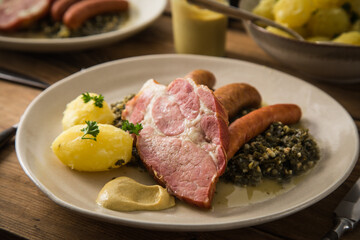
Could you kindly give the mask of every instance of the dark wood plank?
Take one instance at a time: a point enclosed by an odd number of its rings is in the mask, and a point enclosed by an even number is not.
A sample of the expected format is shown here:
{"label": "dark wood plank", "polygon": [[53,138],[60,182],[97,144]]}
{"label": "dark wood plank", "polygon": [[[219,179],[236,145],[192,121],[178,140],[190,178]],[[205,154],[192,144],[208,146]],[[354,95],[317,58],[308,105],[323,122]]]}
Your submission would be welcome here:
{"label": "dark wood plank", "polygon": [[6,82],[1,82],[0,93],[0,103],[1,101],[0,108],[1,117],[0,126],[0,131],[5,129],[15,124],[19,121],[22,114],[25,110],[28,105],[32,100],[36,96],[40,93],[40,90],[35,89]]}

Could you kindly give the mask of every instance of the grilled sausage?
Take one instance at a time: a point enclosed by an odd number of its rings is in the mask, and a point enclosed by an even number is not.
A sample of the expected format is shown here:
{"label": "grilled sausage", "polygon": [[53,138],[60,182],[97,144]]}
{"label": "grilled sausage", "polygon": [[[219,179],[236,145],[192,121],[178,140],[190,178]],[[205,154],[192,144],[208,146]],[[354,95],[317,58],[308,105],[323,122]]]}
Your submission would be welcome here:
{"label": "grilled sausage", "polygon": [[64,24],[71,29],[76,29],[80,27],[86,20],[94,16],[101,14],[110,12],[114,12],[127,11],[129,7],[128,1],[124,0],[88,0],[84,1],[81,1],[74,4],[65,12],[63,19]]}
{"label": "grilled sausage", "polygon": [[57,21],[61,21],[63,17],[64,14],[69,7],[75,3],[80,1],[82,0],[57,0],[52,4],[50,12],[53,19],[53,20]]}
{"label": "grilled sausage", "polygon": [[214,87],[216,80],[214,74],[206,70],[198,69],[193,71],[192,71],[185,76],[185,78],[189,78],[193,80],[197,85],[204,85],[211,89]]}
{"label": "grilled sausage", "polygon": [[281,122],[284,124],[293,124],[299,121],[301,117],[301,109],[297,105],[291,104],[277,104],[260,108],[236,120],[230,124],[229,128],[230,138],[230,142],[229,147],[227,153],[227,159],[231,159],[234,155],[243,145],[254,137],[266,130],[273,122]]}
{"label": "grilled sausage", "polygon": [[257,90],[257,89],[252,86],[248,84],[242,83],[232,83],[219,88],[214,91],[214,93],[217,98],[222,104],[227,111],[229,116],[230,120],[238,114],[240,110],[247,107],[252,108],[256,108],[260,106],[261,102],[261,96]]}

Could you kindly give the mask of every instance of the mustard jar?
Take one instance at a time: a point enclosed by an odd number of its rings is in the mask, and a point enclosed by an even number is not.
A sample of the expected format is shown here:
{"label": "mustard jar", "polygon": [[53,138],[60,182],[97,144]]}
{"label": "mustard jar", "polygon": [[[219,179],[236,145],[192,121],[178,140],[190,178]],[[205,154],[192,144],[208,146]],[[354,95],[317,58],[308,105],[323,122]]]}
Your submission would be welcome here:
{"label": "mustard jar", "polygon": [[[194,54],[217,56],[224,56],[225,52],[226,29],[227,29],[228,20],[226,16],[222,14],[205,9],[189,3],[185,0],[171,0],[173,31],[175,49],[177,53]],[[216,0],[225,4],[229,3],[225,0]]]}

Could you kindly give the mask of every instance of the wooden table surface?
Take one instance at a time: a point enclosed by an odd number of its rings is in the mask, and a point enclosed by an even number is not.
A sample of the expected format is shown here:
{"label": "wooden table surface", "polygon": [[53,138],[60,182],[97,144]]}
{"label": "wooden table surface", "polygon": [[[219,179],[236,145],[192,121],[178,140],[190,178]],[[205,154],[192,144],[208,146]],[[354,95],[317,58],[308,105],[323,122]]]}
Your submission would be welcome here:
{"label": "wooden table surface", "polygon": [[[22,169],[17,159],[13,140],[0,151],[0,239],[152,239],[241,239],[245,240],[264,239],[320,239],[333,225],[333,210],[360,175],[360,165],[358,161],[352,173],[341,186],[328,196],[314,205],[287,217],[264,224],[240,229],[211,232],[167,232],[138,229],[112,224],[88,218],[58,205],[43,194],[27,176]],[[51,84],[56,82],[71,74],[94,65],[113,60],[142,55],[174,53],[170,12],[168,8],[163,15],[147,29],[128,39],[109,46],[79,52],[63,53],[27,53],[4,50],[0,50],[0,67],[7,68],[36,77]],[[227,35],[226,58],[240,59],[272,67],[294,75],[299,76],[274,60],[263,52],[246,34],[239,23],[231,22]],[[0,80],[0,131],[5,129],[18,122],[22,114],[28,105],[40,92],[39,90]],[[317,82],[308,78],[301,78],[326,92],[339,102],[350,114],[360,130],[360,84],[344,85]],[[360,239],[360,227],[342,237],[348,240]]]}

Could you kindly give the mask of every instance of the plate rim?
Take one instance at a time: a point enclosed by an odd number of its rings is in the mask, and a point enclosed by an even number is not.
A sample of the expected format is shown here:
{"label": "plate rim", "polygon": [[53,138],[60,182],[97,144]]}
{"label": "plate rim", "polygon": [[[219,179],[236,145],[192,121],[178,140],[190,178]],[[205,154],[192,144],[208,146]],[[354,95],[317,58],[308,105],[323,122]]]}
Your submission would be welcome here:
{"label": "plate rim", "polygon": [[[326,197],[342,184],[351,173],[355,166],[359,155],[359,134],[355,130],[355,136],[356,140],[355,145],[356,147],[351,164],[342,177],[334,184],[325,189],[310,200],[281,212],[266,217],[260,216],[244,222],[237,222],[231,221],[218,224],[195,224],[163,223],[124,219],[115,216],[105,215],[100,213],[74,206],[58,198],[38,180],[30,170],[26,166],[22,154],[20,150],[21,146],[18,140],[15,143],[16,153],[20,164],[24,171],[28,176],[43,193],[56,203],[61,206],[92,218],[99,219],[104,221],[123,225],[127,226],[147,229],[171,231],[188,231],[191,226],[191,231],[211,231],[224,230],[251,226],[275,220],[295,213],[313,204]],[[212,57],[186,54],[156,54],[154,55],[138,56],[115,60],[99,64],[79,71],[55,83],[38,95],[29,105],[26,109],[20,120],[16,138],[19,139],[23,128],[23,122],[25,117],[36,102],[49,91],[68,81],[70,81],[80,75],[106,67],[129,62],[135,62],[144,60],[165,59],[169,58],[182,59],[193,59],[204,60],[209,59],[227,62],[237,62],[243,64],[248,64],[257,67],[264,67],[270,69],[283,75],[290,76],[295,80],[301,81],[304,84],[309,85],[321,92],[334,101],[343,111],[352,123],[351,128],[356,130],[356,126],[352,118],[343,106],[327,93],[315,86],[299,78],[293,76],[289,74],[263,65],[236,59]]]}

